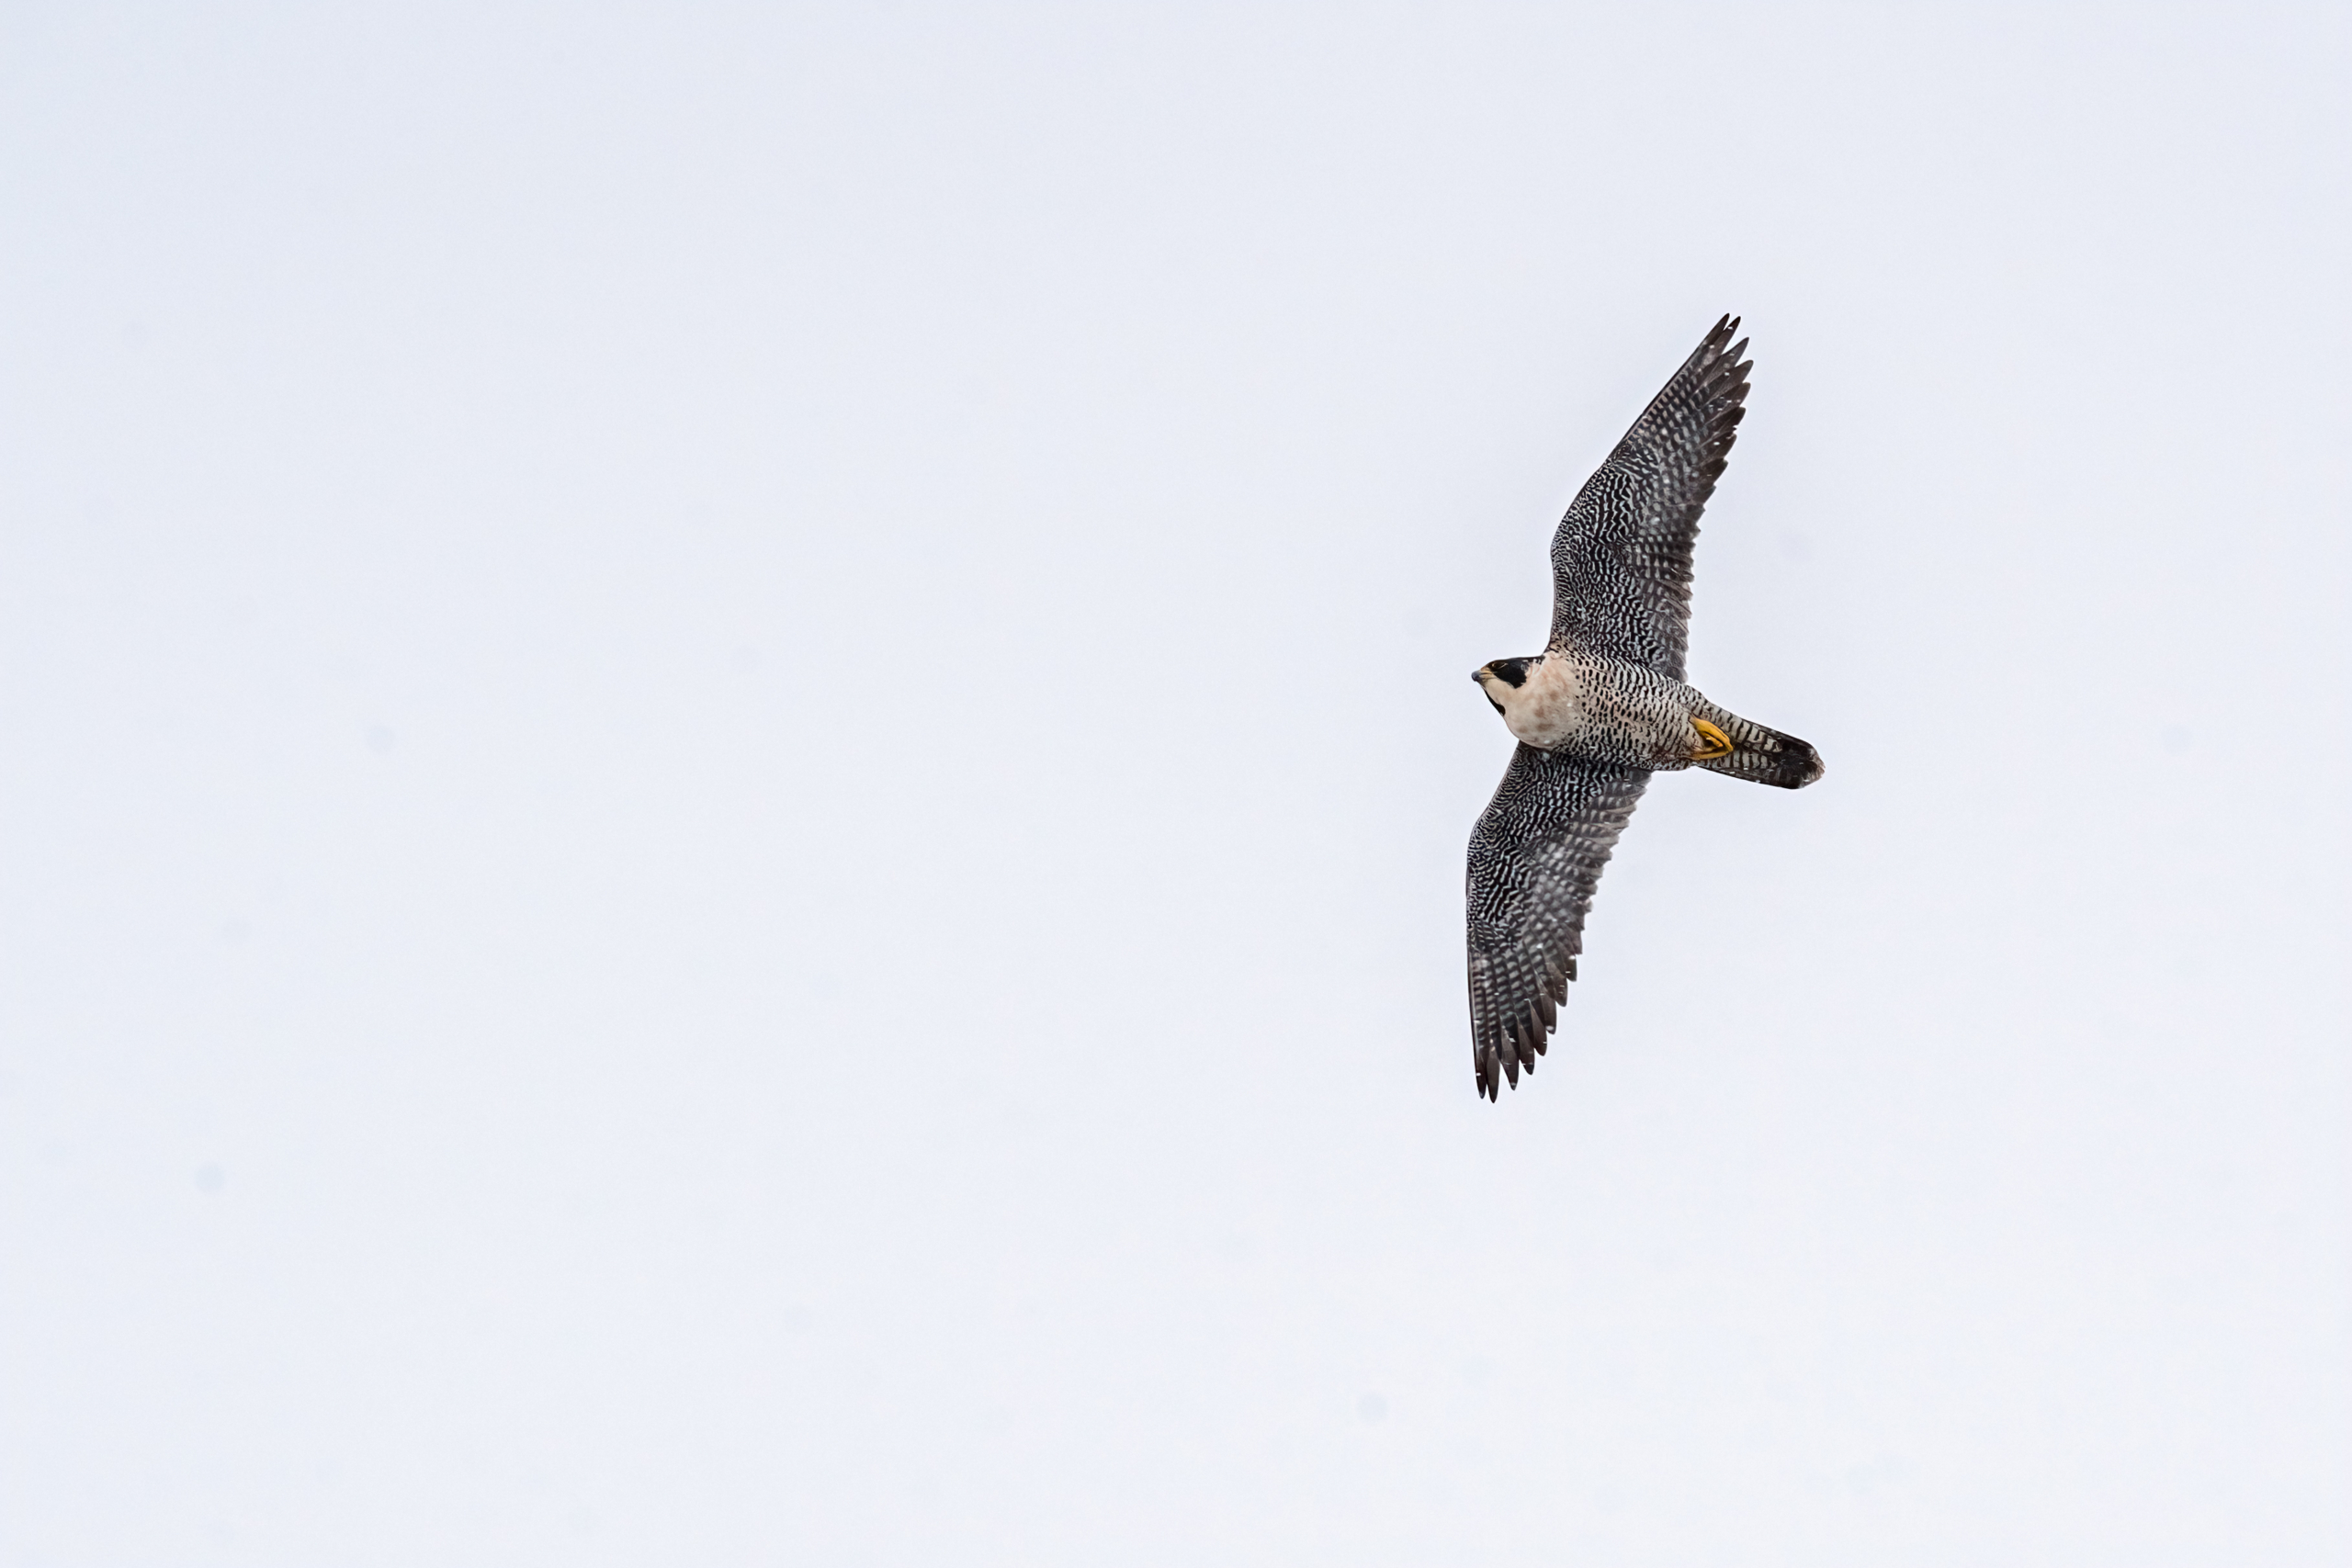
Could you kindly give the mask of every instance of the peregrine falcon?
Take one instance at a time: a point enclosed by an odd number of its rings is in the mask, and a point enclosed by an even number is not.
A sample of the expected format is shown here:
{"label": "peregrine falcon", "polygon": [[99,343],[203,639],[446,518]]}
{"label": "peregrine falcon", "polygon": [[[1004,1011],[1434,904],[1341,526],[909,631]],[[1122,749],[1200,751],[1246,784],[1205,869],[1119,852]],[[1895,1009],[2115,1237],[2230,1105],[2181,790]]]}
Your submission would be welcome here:
{"label": "peregrine falcon", "polygon": [[1544,1052],[1582,947],[1581,930],[1601,872],[1653,773],[1698,766],[1736,778],[1795,790],[1822,778],[1825,766],[1811,745],[1735,715],[1684,682],[1687,625],[1697,524],[1732,448],[1747,388],[1747,340],[1731,343],[1739,321],[1726,315],[1706,336],[1575,497],[1551,543],[1555,599],[1550,639],[1543,654],[1493,660],[1473,675],[1519,743],[1501,784],[1474,829],[1467,852],[1467,948],[1476,1089],[1491,1100]]}

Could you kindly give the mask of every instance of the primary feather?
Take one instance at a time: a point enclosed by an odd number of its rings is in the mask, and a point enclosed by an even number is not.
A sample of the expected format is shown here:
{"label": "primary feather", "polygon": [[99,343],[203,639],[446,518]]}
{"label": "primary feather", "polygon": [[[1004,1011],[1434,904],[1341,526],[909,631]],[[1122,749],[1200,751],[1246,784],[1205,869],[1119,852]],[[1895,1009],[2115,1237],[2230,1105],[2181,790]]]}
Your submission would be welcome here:
{"label": "primary feather", "polygon": [[1475,1064],[1479,1092],[1492,1099],[1504,1077],[1515,1088],[1521,1069],[1531,1073],[1546,1043],[1582,949],[1582,930],[1600,874],[1651,776],[1646,770],[1587,761],[1519,745],[1498,792],[1474,829],[1469,850],[1468,936]]}
{"label": "primary feather", "polygon": [[1723,472],[1743,414],[1750,364],[1740,360],[1747,342],[1731,343],[1740,322],[1728,315],[1719,321],[1579,491],[1555,532],[1551,551],[1555,592],[1550,646],[1621,658],[1680,680],[1684,677],[1693,551],[1701,515]]}

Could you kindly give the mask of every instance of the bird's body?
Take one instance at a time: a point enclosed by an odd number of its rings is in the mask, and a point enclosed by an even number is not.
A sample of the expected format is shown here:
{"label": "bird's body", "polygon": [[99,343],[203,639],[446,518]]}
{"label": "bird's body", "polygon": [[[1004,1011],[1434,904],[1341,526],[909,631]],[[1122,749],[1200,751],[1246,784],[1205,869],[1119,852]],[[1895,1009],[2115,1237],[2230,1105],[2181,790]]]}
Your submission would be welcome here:
{"label": "bird's body", "polygon": [[1554,536],[1555,608],[1552,637],[1543,655],[1492,661],[1474,675],[1520,745],[1503,782],[1471,836],[1467,890],[1470,985],[1476,1086],[1489,1099],[1544,1053],[1581,949],[1581,931],[1600,874],[1652,773],[1697,766],[1748,781],[1797,789],[1823,776],[1821,759],[1807,743],[1745,719],[1711,701],[1683,681],[1691,554],[1700,515],[1724,465],[1742,413],[1747,370],[1729,317],[1719,322],[1580,491]]}
{"label": "bird's body", "polygon": [[1683,683],[1649,668],[1623,660],[1565,649],[1524,661],[1497,661],[1521,664],[1524,678],[1515,686],[1490,665],[1480,679],[1514,737],[1522,743],[1547,751],[1568,750],[1582,758],[1657,771],[1687,767],[1707,742],[1691,726],[1691,704],[1697,694]]}

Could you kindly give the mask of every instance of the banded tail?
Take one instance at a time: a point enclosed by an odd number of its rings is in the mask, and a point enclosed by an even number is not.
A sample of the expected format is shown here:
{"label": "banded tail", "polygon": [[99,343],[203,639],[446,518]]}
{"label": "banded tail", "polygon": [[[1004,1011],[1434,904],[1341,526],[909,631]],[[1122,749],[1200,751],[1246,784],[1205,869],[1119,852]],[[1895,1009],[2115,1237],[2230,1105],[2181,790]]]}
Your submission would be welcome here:
{"label": "banded tail", "polygon": [[1734,745],[1727,755],[1697,761],[1694,765],[1735,778],[1786,789],[1799,789],[1820,779],[1826,770],[1818,753],[1808,742],[1748,720],[1712,703],[1704,703],[1693,713],[1721,729]]}

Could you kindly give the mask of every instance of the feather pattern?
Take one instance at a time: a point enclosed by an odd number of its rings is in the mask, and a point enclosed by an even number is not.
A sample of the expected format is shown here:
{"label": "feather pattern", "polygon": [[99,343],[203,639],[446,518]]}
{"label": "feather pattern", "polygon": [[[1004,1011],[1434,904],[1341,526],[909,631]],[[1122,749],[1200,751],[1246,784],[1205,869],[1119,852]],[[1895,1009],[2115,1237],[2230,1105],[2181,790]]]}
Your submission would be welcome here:
{"label": "feather pattern", "polygon": [[1601,872],[1650,777],[1647,770],[1588,761],[1521,745],[1470,840],[1467,881],[1469,985],[1474,1032],[1474,1065],[1480,1094],[1494,1100],[1504,1078],[1516,1088],[1521,1070],[1532,1072],[1536,1056],[1544,1054],[1582,946],[1582,928]]}
{"label": "feather pattern", "polygon": [[1577,496],[1557,528],[1551,549],[1555,591],[1550,648],[1634,661],[1679,681],[1684,678],[1693,552],[1701,515],[1724,468],[1744,412],[1749,364],[1740,359],[1747,342],[1732,343],[1739,321],[1726,314],[1664,387]]}

